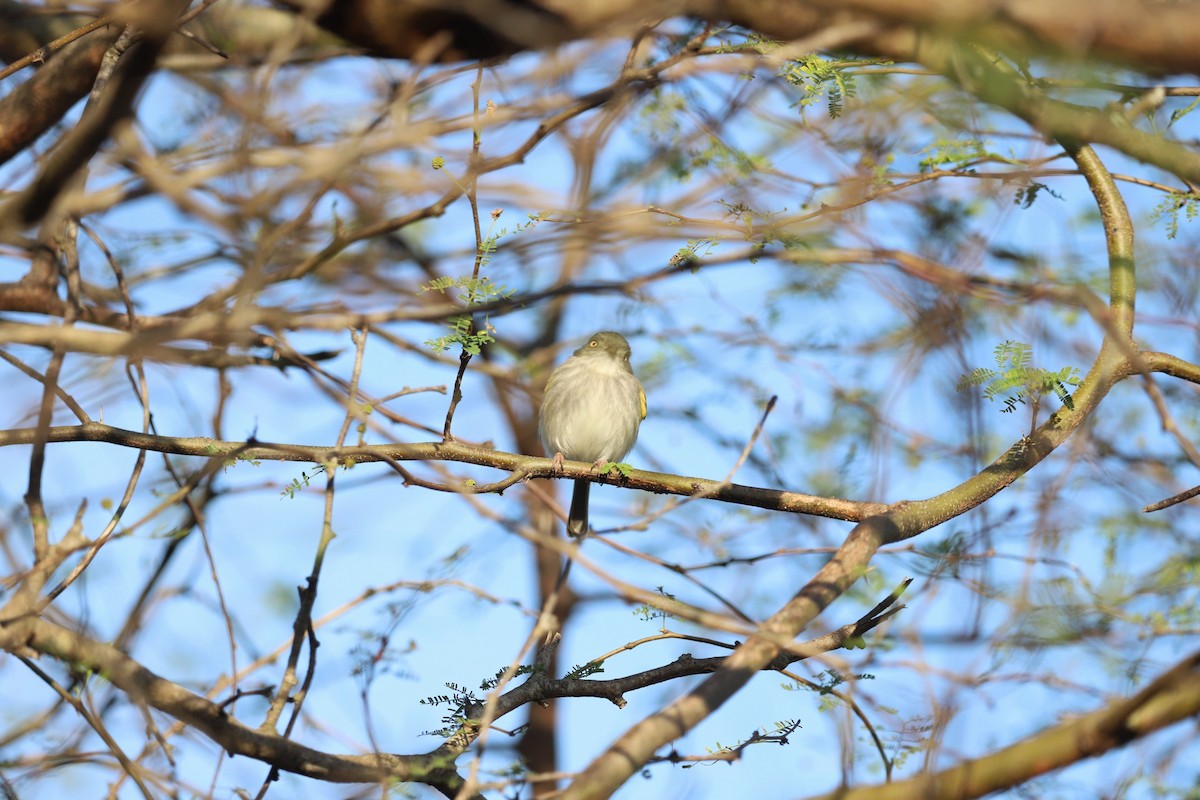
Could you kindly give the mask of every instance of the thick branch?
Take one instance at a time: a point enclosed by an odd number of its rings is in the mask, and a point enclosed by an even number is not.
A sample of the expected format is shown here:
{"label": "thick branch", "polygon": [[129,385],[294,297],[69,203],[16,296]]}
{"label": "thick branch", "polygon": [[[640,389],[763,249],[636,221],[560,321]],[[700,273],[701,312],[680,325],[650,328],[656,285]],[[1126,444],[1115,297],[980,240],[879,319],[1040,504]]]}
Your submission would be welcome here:
{"label": "thick branch", "polygon": [[1146,352],[1141,354],[1141,358],[1145,372],[1158,372],[1196,384],[1200,384],[1200,365],[1187,361],[1169,353],[1157,352]]}
{"label": "thick branch", "polygon": [[1050,98],[1045,91],[993,58],[985,58],[977,51],[949,37],[929,36],[911,39],[896,35],[888,45],[895,57],[917,61],[949,78],[983,101],[1007,110],[1047,137],[1064,141],[1105,145],[1194,183],[1200,183],[1200,156],[1194,150],[1161,135],[1140,130],[1122,115],[1107,108],[1097,109]]}
{"label": "thick branch", "polygon": [[719,24],[731,21],[780,40],[802,40],[830,27],[859,28],[858,46],[867,51],[882,51],[879,38],[898,33],[910,38],[933,34],[995,48],[1070,57],[1113,60],[1156,72],[1200,73],[1200,33],[1193,5],[1129,0],[1072,0],[1050,3],[1022,0],[961,0],[933,2],[922,0],[772,0],[611,0],[584,2],[573,0],[464,0],[438,8],[416,0],[284,0],[284,5],[317,14],[319,24],[378,55],[403,58],[427,57],[445,61],[494,57],[600,36],[625,34],[656,20],[684,16]]}
{"label": "thick branch", "polygon": [[1062,0],[1055,2],[1020,0],[813,0],[766,4],[753,0],[730,0],[722,5],[731,19],[770,34],[792,38],[805,33],[794,29],[795,23],[777,12],[779,6],[801,6],[820,16],[825,26],[851,17],[871,20],[888,29],[906,28],[914,32],[933,32],[952,39],[1025,54],[1061,55],[1071,59],[1097,59],[1121,62],[1155,72],[1200,72],[1200,29],[1195,24],[1195,6],[1186,4],[1123,0]]}
{"label": "thick branch", "polygon": [[[114,127],[132,113],[136,95],[153,70],[159,53],[171,30],[169,23],[174,17],[178,2],[159,0],[156,7],[130,13],[140,28],[127,27],[114,43],[109,56],[119,55],[120,59],[108,86],[97,86],[78,124],[60,140],[44,163],[37,178],[17,198],[0,209],[0,230],[25,227],[41,219],[61,193],[71,186],[77,173],[95,154],[108,138]],[[122,53],[115,52],[127,43],[129,47]]]}
{"label": "thick branch", "polygon": [[1016,786],[1039,775],[1097,756],[1200,713],[1200,655],[1199,651],[1187,657],[1132,697],[1043,731],[985,757],[966,761],[948,770],[886,785],[859,789],[840,789],[813,800],[907,800],[911,798],[938,800],[979,797]]}
{"label": "thick branch", "polygon": [[434,755],[334,755],[307,747],[278,735],[249,728],[227,714],[221,706],[189,691],[182,686],[159,676],[115,648],[44,620],[29,618],[0,626],[0,648],[17,653],[27,648],[96,672],[134,699],[171,716],[209,737],[231,755],[243,755],[272,764],[282,770],[335,783],[373,783],[394,780],[418,782],[455,790],[462,782],[451,763]]}
{"label": "thick branch", "polygon": [[89,91],[104,55],[120,33],[119,27],[98,31],[68,45],[52,57],[30,78],[0,99],[0,165],[26,148],[64,116],[70,108]]}

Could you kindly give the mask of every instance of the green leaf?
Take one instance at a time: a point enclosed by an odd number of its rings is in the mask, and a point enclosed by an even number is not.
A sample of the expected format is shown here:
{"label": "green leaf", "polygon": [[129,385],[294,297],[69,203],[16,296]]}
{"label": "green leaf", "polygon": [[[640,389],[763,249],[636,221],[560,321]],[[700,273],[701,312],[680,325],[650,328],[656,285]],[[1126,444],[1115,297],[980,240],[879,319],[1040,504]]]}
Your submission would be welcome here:
{"label": "green leaf", "polygon": [[1078,386],[1081,381],[1080,373],[1076,367],[1064,367],[1055,372],[1032,366],[1032,346],[1026,343],[1007,340],[995,346],[993,356],[998,369],[979,367],[960,377],[956,383],[956,391],[962,391],[983,386],[983,397],[989,400],[1001,399],[1004,405],[1002,413],[1013,413],[1019,404],[1024,405],[1031,401],[1040,402],[1041,397],[1053,393],[1068,410],[1074,410],[1073,399],[1069,387]]}
{"label": "green leaf", "polygon": [[613,470],[619,472],[622,476],[626,478],[630,477],[633,469],[630,464],[623,462],[606,462],[600,466],[600,473],[606,475]]}

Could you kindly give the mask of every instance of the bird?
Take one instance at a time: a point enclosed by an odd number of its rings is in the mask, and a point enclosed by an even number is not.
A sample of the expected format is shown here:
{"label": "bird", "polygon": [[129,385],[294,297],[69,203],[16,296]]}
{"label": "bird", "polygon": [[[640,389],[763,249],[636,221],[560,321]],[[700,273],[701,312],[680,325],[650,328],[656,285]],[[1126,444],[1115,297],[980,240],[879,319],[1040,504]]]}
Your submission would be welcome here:
{"label": "bird", "polygon": [[[647,415],[647,402],[643,386],[634,374],[630,364],[631,349],[624,335],[611,331],[600,331],[593,335],[551,374],[546,386],[538,420],[538,435],[547,452],[552,453],[556,469],[561,470],[564,459],[591,462],[596,467],[609,462],[618,462],[626,456],[637,440],[640,425]],[[590,481],[575,480],[566,531],[574,538],[587,533]]]}

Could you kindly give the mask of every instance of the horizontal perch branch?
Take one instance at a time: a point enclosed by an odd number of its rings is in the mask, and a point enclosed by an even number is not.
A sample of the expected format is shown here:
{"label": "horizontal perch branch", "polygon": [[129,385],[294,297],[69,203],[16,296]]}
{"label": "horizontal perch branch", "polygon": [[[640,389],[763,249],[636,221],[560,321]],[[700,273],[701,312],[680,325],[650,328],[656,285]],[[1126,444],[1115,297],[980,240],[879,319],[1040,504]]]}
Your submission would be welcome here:
{"label": "horizontal perch branch", "polygon": [[[450,442],[399,443],[337,448],[318,446],[270,443],[254,440],[234,442],[201,437],[171,437],[144,433],[92,422],[79,425],[50,427],[46,432],[46,443],[99,442],[178,455],[239,460],[267,460],[346,465],[365,462],[450,461],[503,469],[518,474],[523,478],[556,477],[590,480],[658,493],[710,498],[718,501],[794,513],[801,513],[847,521],[858,521],[888,509],[886,504],[821,497],[795,492],[754,487],[701,478],[634,470],[627,476],[607,477],[595,472],[590,464],[566,461],[561,471],[556,471],[552,459],[528,456]],[[35,443],[39,437],[36,427],[0,431],[0,447]],[[505,481],[495,486],[465,484],[441,489],[467,494],[501,491],[513,482]]]}

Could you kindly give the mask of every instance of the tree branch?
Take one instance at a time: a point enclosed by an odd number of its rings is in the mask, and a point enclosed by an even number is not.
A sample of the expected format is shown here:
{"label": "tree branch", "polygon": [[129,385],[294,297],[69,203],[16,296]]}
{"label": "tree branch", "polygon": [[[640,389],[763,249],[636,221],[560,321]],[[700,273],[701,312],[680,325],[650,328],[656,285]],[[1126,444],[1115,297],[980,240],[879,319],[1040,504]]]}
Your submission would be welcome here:
{"label": "tree branch", "polygon": [[463,0],[447,10],[435,12],[424,2],[381,0],[284,0],[284,5],[306,13],[317,12],[317,23],[377,55],[412,59],[434,47],[437,61],[486,59],[597,36],[629,34],[644,24],[671,17],[691,17],[716,24],[733,22],[779,40],[799,40],[835,25],[860,27],[859,47],[881,49],[879,39],[896,34],[912,39],[934,34],[991,47],[1033,53],[1111,60],[1153,71],[1200,73],[1200,32],[1194,24],[1194,10],[1189,5],[1129,0],[1073,0],[1057,3],[1031,3],[1018,0],[963,0],[954,3],[880,0],[779,0],[767,3],[757,0],[612,0],[606,2],[568,3],[545,0]]}
{"label": "tree branch", "polygon": [[[725,502],[793,513],[803,513],[849,521],[857,521],[887,508],[886,504],[821,497],[795,492],[732,484],[709,479],[634,470],[627,476],[599,475],[590,463],[567,461],[557,471],[552,459],[520,455],[453,442],[372,445],[343,448],[261,442],[257,440],[234,442],[202,437],[173,437],[142,433],[95,422],[74,426],[55,426],[45,431],[47,443],[99,441],[136,449],[207,458],[224,458],[240,460],[271,460],[325,464],[331,461],[344,465],[352,463],[406,461],[452,461],[509,470],[526,478],[578,479],[665,494],[706,497]],[[463,494],[493,493],[509,486],[512,481],[496,484],[439,486],[429,482],[425,487]],[[0,447],[33,443],[39,434],[36,428],[0,430]]]}
{"label": "tree branch", "polygon": [[454,791],[462,782],[452,764],[435,755],[395,755],[391,754],[341,755],[329,754],[297,743],[275,733],[252,729],[227,714],[221,706],[189,691],[182,686],[159,676],[115,648],[42,619],[27,618],[18,622],[0,626],[0,647],[11,652],[34,651],[50,655],[66,663],[84,666],[98,673],[133,699],[172,716],[210,738],[231,755],[243,755],[272,764],[282,770],[335,783],[374,783],[395,780],[417,782]]}
{"label": "tree branch", "polygon": [[[120,34],[120,26],[113,26],[106,30],[96,32],[67,45],[53,55],[29,78],[0,99],[0,165],[25,149],[63,117],[72,106],[88,92],[92,85],[104,54]],[[9,3],[0,8],[6,23],[11,23]]]}
{"label": "tree branch", "polygon": [[928,800],[946,800],[979,797],[1016,786],[1038,776],[1102,754],[1200,713],[1200,651],[1185,658],[1133,696],[1113,703],[1107,707],[1048,729],[985,757],[969,760],[941,772],[880,786],[857,789],[840,789],[812,800],[908,800],[913,797]]}

